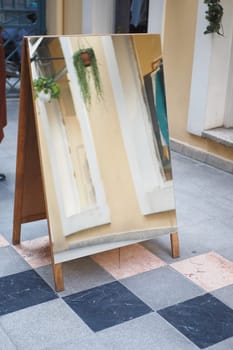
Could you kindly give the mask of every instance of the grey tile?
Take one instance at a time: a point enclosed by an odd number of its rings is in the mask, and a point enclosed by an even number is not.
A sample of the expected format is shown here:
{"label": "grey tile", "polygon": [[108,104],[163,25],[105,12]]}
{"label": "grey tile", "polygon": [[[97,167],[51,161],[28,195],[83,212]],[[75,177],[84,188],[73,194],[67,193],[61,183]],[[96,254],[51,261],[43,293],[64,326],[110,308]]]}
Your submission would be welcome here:
{"label": "grey tile", "polygon": [[[13,198],[11,194],[8,189],[5,188],[2,192],[0,189],[0,198],[4,198],[4,200],[0,200],[0,222],[4,222],[4,221],[8,220],[8,224],[14,223],[13,222]],[[1,182],[0,185],[1,187]]]}
{"label": "grey tile", "polygon": [[171,250],[170,239],[169,235],[164,236],[158,237],[152,240],[146,241],[140,244],[143,246],[154,254],[160,258],[164,261],[168,263],[171,261],[176,261],[172,258],[171,254]]}
{"label": "grey tile", "polygon": [[4,330],[0,327],[0,349],[3,350],[17,350],[16,346],[15,346],[11,340],[7,335]]}
{"label": "grey tile", "polygon": [[233,338],[230,338],[226,340],[214,345],[207,348],[205,349],[208,350],[229,350],[233,349]]}
{"label": "grey tile", "polygon": [[38,305],[10,314],[0,317],[0,324],[10,338],[14,340],[18,350],[39,350],[46,346],[54,345],[54,350],[59,343],[77,341],[92,334],[92,333],[89,329],[71,309],[60,299],[57,299],[52,301]]}
{"label": "grey tile", "polygon": [[195,239],[194,235],[191,235],[184,229],[178,231],[180,250],[180,258],[172,258],[171,253],[170,236],[162,236],[152,240],[142,243],[142,245],[157,256],[164,261],[169,264],[194,256],[209,252],[209,248],[205,247],[200,243],[199,239]]}
{"label": "grey tile", "polygon": [[105,347],[104,344],[97,339],[96,335],[92,335],[94,336],[89,336],[84,339],[79,341],[75,341],[75,340],[63,343],[58,344],[54,344],[48,347],[47,346],[40,349],[41,350],[89,350],[109,350],[109,348]]}
{"label": "grey tile", "polygon": [[47,220],[40,220],[38,221],[32,222],[21,225],[21,237],[22,241],[27,240],[31,240],[35,238],[41,237],[47,235],[48,235],[48,227]]}
{"label": "grey tile", "polygon": [[[65,290],[59,293],[60,296],[65,296],[81,291],[85,290],[104,284],[114,281],[113,277],[90,258],[88,257],[74,260],[69,262],[63,263],[63,271]],[[48,284],[54,288],[54,284],[52,268],[51,266],[47,266],[36,269],[36,270],[40,275]]]}
{"label": "grey tile", "polygon": [[231,308],[233,309],[233,285],[229,285],[229,286],[221,288],[216,290],[211,293],[213,295],[227,305]]}
{"label": "grey tile", "polygon": [[231,261],[233,261],[233,253],[232,244],[231,239],[228,246],[221,247],[217,247],[215,248],[215,252],[216,252],[221,255],[227,259]]}
{"label": "grey tile", "polygon": [[168,266],[163,267],[128,278],[121,280],[121,283],[124,285],[154,310],[158,310],[158,309],[178,303],[191,298],[204,294],[204,291],[196,285],[170,267]]}
{"label": "grey tile", "polygon": [[179,196],[177,196],[176,203],[176,211],[177,221],[178,231],[182,228],[192,227],[197,225],[201,222],[205,220],[210,218],[210,217],[209,213],[205,213],[205,211],[200,211],[200,208],[196,205],[195,204],[195,199],[193,203],[192,201],[191,203],[190,198],[192,198],[192,194],[186,195],[188,194],[184,195],[179,194]]}
{"label": "grey tile", "polygon": [[1,260],[0,269],[0,277],[6,276],[9,275],[28,270],[30,267],[20,255],[10,246],[8,246],[0,248],[0,262]]}
{"label": "grey tile", "polygon": [[10,243],[12,242],[12,237],[13,223],[8,224],[6,219],[4,222],[0,222],[0,227],[1,229],[0,233],[4,236],[6,240]]}
{"label": "grey tile", "polygon": [[[12,240],[12,236],[13,218],[13,212],[9,209],[5,216],[4,217],[0,217],[0,227],[1,233],[4,233],[4,231],[9,232],[11,236],[10,237],[10,241]],[[0,209],[1,211],[1,207],[0,205]],[[7,207],[7,204],[6,205]]]}
{"label": "grey tile", "polygon": [[[45,220],[40,220],[38,221],[37,221],[21,225],[21,242],[28,240],[32,240],[36,238],[48,235],[48,230],[47,221]],[[9,242],[12,242],[13,230],[13,207],[12,209],[12,213],[9,213],[9,217],[0,218],[0,223],[1,233],[6,237]]]}
{"label": "grey tile", "polygon": [[[4,204],[5,200],[6,202],[14,200],[13,199],[13,195],[12,190],[11,192],[7,186],[7,180],[3,182],[0,182],[0,197],[3,198],[4,198],[4,202],[2,200],[2,209],[1,214],[3,214],[3,211],[7,212],[7,209]],[[0,170],[0,172],[5,173],[3,174],[7,176],[6,172],[2,170]]]}
{"label": "grey tile", "polygon": [[[6,154],[5,150],[3,148],[3,144],[1,144],[1,151],[0,155],[1,163],[1,169],[0,171],[6,174],[6,179],[5,181],[1,182],[1,184],[7,185],[9,182],[9,178],[7,175],[10,174],[15,174],[16,164],[16,148],[12,149],[12,144],[11,146],[7,145],[5,146],[13,151],[14,155],[9,156],[9,154]],[[9,142],[9,139],[8,140]]]}
{"label": "grey tile", "polygon": [[[205,213],[206,214],[206,218],[217,219],[220,225],[221,224],[226,225],[230,225],[231,223],[233,207],[233,201],[226,198],[218,197],[217,199],[217,196],[213,191],[206,195],[204,199],[203,197],[200,201],[198,208],[199,208],[199,212]],[[233,197],[233,192],[232,195]]]}
{"label": "grey tile", "polygon": [[[232,201],[233,186],[233,178],[232,174],[227,173],[199,162],[193,161],[185,157],[173,155],[174,161],[173,163],[175,187],[180,193],[180,190],[185,192],[183,193],[188,193],[192,192],[193,198],[197,198],[200,193],[200,198],[199,202],[201,203],[203,197],[204,197],[210,193],[214,193],[214,198],[226,198]],[[192,190],[196,190],[195,192]]]}
{"label": "grey tile", "polygon": [[[233,200],[225,197],[220,196],[215,192],[216,190],[206,188],[206,189],[201,188],[197,190],[193,187],[188,195],[185,191],[181,190],[178,191],[179,194],[176,197],[177,216],[178,220],[178,225],[183,226],[183,225],[192,226],[197,225],[205,220],[218,219],[219,223],[230,225],[231,221],[233,206]],[[233,199],[233,192],[232,197]]]}
{"label": "grey tile", "polygon": [[110,328],[98,333],[97,338],[101,340],[101,341],[108,350],[118,350],[122,349],[127,350],[135,349],[146,350],[163,350],[167,349],[180,350],[195,350],[198,348],[193,344],[174,328],[172,327],[157,314],[150,314],[128,322],[124,325],[120,325]]}
{"label": "grey tile", "polygon": [[188,240],[190,244],[190,242],[201,244],[202,247],[210,250],[224,249],[233,243],[232,227],[228,225],[223,223],[216,217],[204,221],[193,227],[187,227],[186,231],[186,235],[183,236],[183,241],[185,245]]}

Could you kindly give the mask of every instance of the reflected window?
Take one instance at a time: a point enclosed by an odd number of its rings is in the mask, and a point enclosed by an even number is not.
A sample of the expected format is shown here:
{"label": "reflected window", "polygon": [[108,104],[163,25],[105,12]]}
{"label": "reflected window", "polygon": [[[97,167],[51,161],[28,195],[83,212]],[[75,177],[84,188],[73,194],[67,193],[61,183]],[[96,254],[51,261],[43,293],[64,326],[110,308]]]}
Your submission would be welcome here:
{"label": "reflected window", "polygon": [[116,0],[115,28],[116,33],[146,33],[148,26],[148,18],[149,0]]}
{"label": "reflected window", "polygon": [[[64,42],[59,40],[59,38],[45,38],[38,41],[31,38],[31,63],[33,80],[42,77],[52,78],[59,85],[60,91],[59,99],[52,100],[48,103],[41,102],[37,98],[37,105],[40,117],[44,119],[42,122],[46,130],[47,139],[49,147],[52,170],[56,186],[58,199],[64,219],[68,223],[64,230],[67,235],[74,232],[72,224],[71,227],[67,220],[75,221],[74,219],[76,215],[78,220],[80,229],[106,223],[110,221],[108,210],[104,202],[103,189],[100,197],[100,193],[101,189],[96,190],[96,186],[101,187],[101,181],[95,181],[94,179],[98,173],[98,167],[96,159],[94,158],[95,150],[88,155],[85,146],[85,139],[92,136],[84,131],[80,124],[80,119],[85,119],[82,123],[88,123],[87,116],[84,105],[81,111],[76,109],[76,97],[72,88],[72,80],[76,78],[67,65],[67,54]],[[79,214],[90,215],[92,218],[88,221],[85,217],[83,224]],[[94,163],[94,170],[91,171],[90,167],[90,162]],[[68,52],[68,56],[72,58],[72,52]]]}
{"label": "reflected window", "polygon": [[[111,38],[103,38],[106,53],[110,58],[108,68],[113,88],[118,114],[122,134],[134,184],[141,212],[145,215],[174,209],[175,206],[172,180],[167,121],[164,84],[161,75],[156,75],[158,72],[163,74],[162,65],[156,72],[152,67],[153,59],[147,67],[146,72],[149,68],[149,73],[144,74],[140,66],[145,65],[147,53],[142,55],[141,44],[145,45],[146,42],[153,47],[153,39],[155,44],[155,37],[147,36],[142,43],[139,36],[126,36],[122,37],[116,36]],[[159,122],[158,114],[160,118]]]}

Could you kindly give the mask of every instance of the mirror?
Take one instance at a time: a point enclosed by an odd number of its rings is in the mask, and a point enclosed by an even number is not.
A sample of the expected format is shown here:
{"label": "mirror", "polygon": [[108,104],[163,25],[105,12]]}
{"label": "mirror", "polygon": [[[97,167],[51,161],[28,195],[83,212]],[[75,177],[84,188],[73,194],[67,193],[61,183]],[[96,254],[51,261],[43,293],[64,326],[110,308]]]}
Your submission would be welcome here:
{"label": "mirror", "polygon": [[[29,52],[32,88],[34,97],[34,103],[47,205],[54,244],[57,252],[76,247],[98,246],[95,251],[106,249],[152,238],[156,235],[170,232],[176,225],[171,162],[167,116],[163,62],[159,35],[142,34],[130,35],[95,36],[28,37],[27,41]],[[59,223],[61,230],[54,229]]]}

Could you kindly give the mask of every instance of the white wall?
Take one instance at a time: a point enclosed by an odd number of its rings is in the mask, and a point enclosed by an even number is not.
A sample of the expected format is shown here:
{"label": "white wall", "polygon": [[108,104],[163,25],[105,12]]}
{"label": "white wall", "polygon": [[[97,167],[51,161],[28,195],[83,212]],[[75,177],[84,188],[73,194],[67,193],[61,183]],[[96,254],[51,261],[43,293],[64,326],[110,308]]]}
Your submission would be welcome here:
{"label": "white wall", "polygon": [[224,9],[223,21],[224,33],[224,37],[214,34],[203,34],[208,23],[205,18],[205,12],[207,7],[202,0],[199,0],[195,43],[193,67],[192,79],[190,95],[190,101],[188,117],[188,131],[199,136],[203,130],[219,127],[224,125],[224,117],[233,106],[228,102],[232,100],[231,94],[228,98],[227,90],[232,84],[233,76],[233,72],[229,75],[232,70],[233,62],[231,62],[233,24],[232,20],[233,12],[233,0],[222,0],[222,5]]}
{"label": "white wall", "polygon": [[83,0],[82,14],[83,18],[82,31],[83,34],[109,34],[114,33],[115,21],[115,0]]}
{"label": "white wall", "polygon": [[149,3],[148,29],[148,33],[162,34],[163,18],[165,4],[165,0],[150,0]]}
{"label": "white wall", "polygon": [[[115,25],[115,0],[83,0],[82,10],[83,20],[82,29],[82,33],[87,34],[109,34],[114,33]],[[149,0],[148,32],[150,33],[161,34],[162,32],[164,9],[166,0]]]}
{"label": "white wall", "polygon": [[212,35],[203,35],[207,22],[205,18],[204,14],[207,8],[206,4],[204,4],[202,0],[199,0],[199,4],[198,8],[196,30],[194,56],[192,78],[190,96],[190,100],[188,116],[188,131],[192,133],[200,136],[204,128],[204,121],[206,110],[207,96],[208,92],[209,72],[209,68],[211,59],[212,39]]}

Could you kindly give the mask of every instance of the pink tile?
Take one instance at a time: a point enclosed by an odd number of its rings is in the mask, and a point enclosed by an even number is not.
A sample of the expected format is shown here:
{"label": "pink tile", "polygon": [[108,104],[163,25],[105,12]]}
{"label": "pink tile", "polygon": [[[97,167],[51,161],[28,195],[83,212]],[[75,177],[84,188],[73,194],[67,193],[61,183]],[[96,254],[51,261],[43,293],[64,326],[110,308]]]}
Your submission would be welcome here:
{"label": "pink tile", "polygon": [[171,264],[172,267],[181,273],[208,292],[233,284],[233,264],[232,262],[213,252],[208,252],[210,253],[200,255],[198,256]]}
{"label": "pink tile", "polygon": [[162,266],[166,265],[166,263],[139,244],[134,244],[136,245],[132,245],[93,255],[92,259],[106,270],[111,274],[117,279],[121,279],[154,269],[158,268]]}
{"label": "pink tile", "polygon": [[45,237],[40,237],[35,239],[21,242],[19,245],[14,246],[14,247],[17,251],[28,263],[32,268],[36,268],[50,264],[51,264],[50,244],[48,236],[43,236]]}
{"label": "pink tile", "polygon": [[0,247],[4,247],[9,245],[9,243],[0,233]]}

